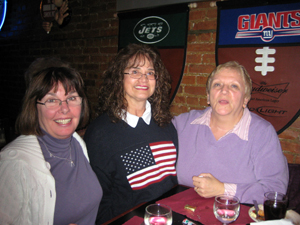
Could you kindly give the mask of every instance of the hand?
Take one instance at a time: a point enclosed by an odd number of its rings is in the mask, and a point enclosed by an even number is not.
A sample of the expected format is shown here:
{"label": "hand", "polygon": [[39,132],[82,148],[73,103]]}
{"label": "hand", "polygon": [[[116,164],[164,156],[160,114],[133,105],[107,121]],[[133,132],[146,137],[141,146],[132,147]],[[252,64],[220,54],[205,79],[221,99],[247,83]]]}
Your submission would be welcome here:
{"label": "hand", "polygon": [[224,194],[225,189],[224,185],[225,184],[221,182],[212,175],[209,173],[203,173],[198,176],[193,176],[193,185],[195,186],[194,189],[200,196],[207,198],[213,197],[220,194]]}
{"label": "hand", "polygon": [[42,26],[43,28],[47,33],[48,35],[49,33],[50,32],[53,25],[53,23],[51,22],[43,22]]}
{"label": "hand", "polygon": [[65,12],[69,9],[68,6],[68,1],[66,0],[66,2],[65,0],[58,11],[56,6],[56,8],[55,17],[54,17],[58,24],[61,25],[62,25],[64,18],[68,16],[70,14],[68,13],[65,14]]}

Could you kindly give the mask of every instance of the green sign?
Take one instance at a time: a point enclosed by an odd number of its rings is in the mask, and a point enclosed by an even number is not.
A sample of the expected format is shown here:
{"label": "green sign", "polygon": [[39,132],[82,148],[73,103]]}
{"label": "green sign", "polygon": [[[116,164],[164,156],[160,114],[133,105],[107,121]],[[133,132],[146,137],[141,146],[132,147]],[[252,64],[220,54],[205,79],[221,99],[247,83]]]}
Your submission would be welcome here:
{"label": "green sign", "polygon": [[[168,10],[161,10],[161,8],[157,10],[154,9],[135,12],[122,13],[118,15],[120,19],[119,30],[119,48],[123,48],[130,43],[136,43],[153,44],[158,47],[182,47],[186,45],[186,38],[187,34],[186,32],[188,24],[188,11],[185,7],[183,8],[187,10],[181,10],[181,12],[178,12],[178,6],[168,6]],[[175,12],[171,13],[172,11],[172,7],[175,9]],[[163,13],[162,11],[167,12],[169,13]]]}

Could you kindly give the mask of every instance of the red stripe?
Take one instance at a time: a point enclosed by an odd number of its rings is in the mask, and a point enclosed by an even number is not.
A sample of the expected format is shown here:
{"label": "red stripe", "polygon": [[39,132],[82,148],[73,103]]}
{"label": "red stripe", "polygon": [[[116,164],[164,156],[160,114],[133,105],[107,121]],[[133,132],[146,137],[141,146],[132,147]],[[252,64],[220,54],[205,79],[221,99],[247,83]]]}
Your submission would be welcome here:
{"label": "red stripe", "polygon": [[[145,178],[142,180],[137,181],[137,183],[141,183],[147,180],[152,178],[153,177],[159,176],[161,174],[165,172],[165,171],[162,171],[161,168],[170,167],[170,166],[172,167],[172,165],[167,166],[167,165],[165,166],[158,166],[158,169],[157,167],[150,170],[145,171],[145,172],[132,177],[128,179],[129,182],[135,179],[143,176],[150,173],[155,172],[159,172],[157,173],[156,174],[149,177]],[[174,169],[168,170],[174,172],[175,170],[176,172],[174,165],[173,167]],[[167,171],[168,171],[167,169],[166,172]]]}
{"label": "red stripe", "polygon": [[173,144],[174,145],[172,141],[164,141],[160,142],[157,142],[148,144],[151,146],[155,146],[163,144]]}
{"label": "red stripe", "polygon": [[157,168],[153,168],[153,169],[145,171],[146,172],[141,173],[130,178],[128,178],[128,181],[130,181],[136,178],[144,176],[146,174],[153,173],[151,172],[157,171]]}
{"label": "red stripe", "polygon": [[133,185],[145,182],[145,181],[150,180],[153,178],[158,177],[163,174],[166,173],[164,176],[165,176],[174,172],[176,171],[174,170],[167,170],[163,171],[158,171],[160,172],[156,174],[148,177],[144,179],[129,183],[132,185]]}
{"label": "red stripe", "polygon": [[[173,160],[175,165],[175,163],[176,158],[172,158],[174,159],[170,159],[160,160],[161,161],[157,162],[157,165],[161,166],[159,165],[166,162],[172,162]],[[171,166],[172,166],[172,165],[168,165]],[[166,164],[165,166],[167,166]],[[173,165],[173,166],[174,166],[174,165]]]}
{"label": "red stripe", "polygon": [[[157,158],[168,156],[173,156],[173,157],[177,155],[173,153],[161,153],[163,154],[158,154],[154,156],[155,160]],[[171,158],[167,159],[169,160],[173,159]]]}
{"label": "red stripe", "polygon": [[134,190],[137,190],[145,188],[152,184],[157,183],[161,181],[166,177],[172,175],[170,176],[176,176],[176,174],[170,174],[170,175],[166,174],[166,175],[161,178],[161,179],[150,182],[145,185],[138,187],[131,188]]}
{"label": "red stripe", "polygon": [[155,149],[150,149],[153,151],[151,152],[155,152],[163,150],[174,150],[176,153],[176,149],[175,146],[164,146],[166,147],[162,147]]}

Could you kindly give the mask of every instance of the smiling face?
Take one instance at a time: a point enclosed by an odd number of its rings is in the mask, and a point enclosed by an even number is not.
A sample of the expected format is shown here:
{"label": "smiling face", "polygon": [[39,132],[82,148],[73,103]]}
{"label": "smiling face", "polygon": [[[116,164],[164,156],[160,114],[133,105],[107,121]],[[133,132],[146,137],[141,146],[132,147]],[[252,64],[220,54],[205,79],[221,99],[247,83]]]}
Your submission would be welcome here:
{"label": "smiling face", "polygon": [[221,116],[231,116],[233,120],[240,119],[243,113],[243,108],[245,108],[249,100],[245,94],[245,83],[242,77],[237,70],[228,68],[223,68],[215,74],[213,78],[212,77],[210,92],[207,96],[208,101],[212,108],[215,114]]}
{"label": "smiling face", "polygon": [[[59,139],[64,139],[69,137],[73,134],[77,127],[79,123],[81,112],[81,105],[77,106],[68,106],[66,102],[62,102],[61,106],[56,109],[48,109],[43,105],[38,104],[37,106],[39,122],[40,127],[53,137]],[[59,99],[63,101],[73,96],[78,96],[78,94],[75,90],[66,94],[65,90],[62,84],[59,82],[56,91],[54,87],[38,102],[44,102],[51,99]]]}
{"label": "smiling face", "polygon": [[[133,71],[137,71],[142,73],[143,74],[141,78],[137,79],[131,78],[129,74],[125,74],[124,77],[124,82],[123,80],[124,85],[125,97],[128,103],[129,107],[134,104],[144,103],[145,105],[147,99],[152,96],[155,90],[156,82],[156,80],[149,80],[144,74],[148,73],[149,72],[155,72],[152,64],[148,59],[144,58],[144,59],[137,60],[137,63],[130,68],[126,68],[124,72],[125,73],[130,73]],[[131,65],[130,61],[128,65]]]}

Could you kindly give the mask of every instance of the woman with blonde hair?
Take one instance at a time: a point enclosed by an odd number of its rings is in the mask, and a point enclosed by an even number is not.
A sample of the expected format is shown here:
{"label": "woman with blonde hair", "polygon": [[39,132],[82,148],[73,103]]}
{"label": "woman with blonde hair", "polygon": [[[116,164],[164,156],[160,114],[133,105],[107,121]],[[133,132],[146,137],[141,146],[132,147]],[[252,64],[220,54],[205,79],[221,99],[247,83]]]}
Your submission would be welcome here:
{"label": "woman with blonde hair", "polygon": [[178,179],[179,183],[187,186],[194,187],[196,192],[201,196],[207,198],[222,194],[227,194],[236,195],[242,203],[248,203],[252,204],[252,200],[256,200],[260,203],[263,203],[265,191],[273,191],[286,192],[288,183],[288,170],[287,161],[282,151],[278,137],[274,128],[270,123],[257,115],[249,111],[247,104],[251,98],[252,82],[248,73],[244,67],[236,62],[232,61],[220,65],[212,72],[208,78],[206,88],[209,107],[204,110],[193,110],[175,117],[173,121],[178,133],[179,143],[179,151],[177,167]]}

